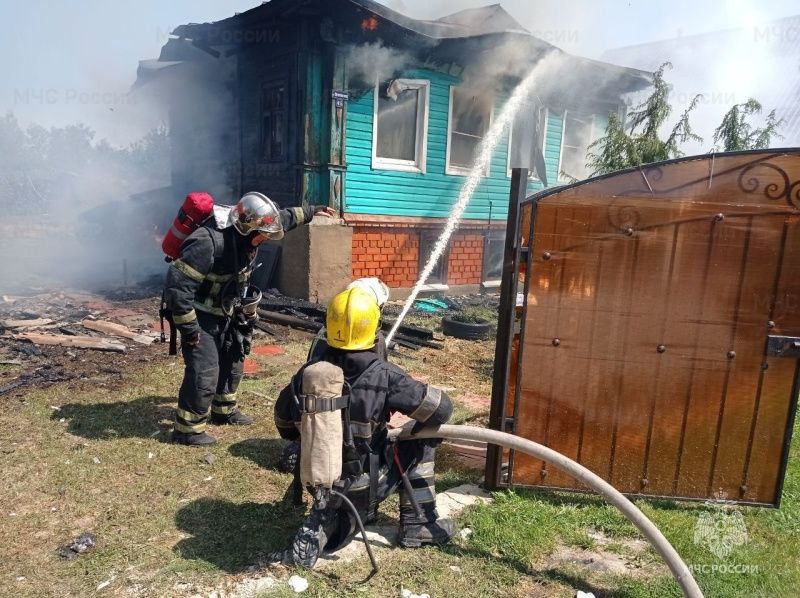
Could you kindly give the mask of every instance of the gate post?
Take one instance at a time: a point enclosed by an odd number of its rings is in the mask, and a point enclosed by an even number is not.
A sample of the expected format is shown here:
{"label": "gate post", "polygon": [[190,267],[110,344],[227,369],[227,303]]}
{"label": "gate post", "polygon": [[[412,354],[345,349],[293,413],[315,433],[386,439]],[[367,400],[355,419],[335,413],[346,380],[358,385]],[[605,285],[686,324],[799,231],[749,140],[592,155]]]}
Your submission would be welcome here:
{"label": "gate post", "polygon": [[[511,352],[514,330],[515,309],[517,289],[517,274],[519,266],[519,231],[520,207],[527,193],[528,170],[523,168],[514,168],[512,172],[505,240],[504,254],[498,319],[489,425],[491,429],[503,431]],[[503,450],[500,446],[488,445],[487,450],[485,477],[486,488],[491,490],[498,489],[500,482]]]}

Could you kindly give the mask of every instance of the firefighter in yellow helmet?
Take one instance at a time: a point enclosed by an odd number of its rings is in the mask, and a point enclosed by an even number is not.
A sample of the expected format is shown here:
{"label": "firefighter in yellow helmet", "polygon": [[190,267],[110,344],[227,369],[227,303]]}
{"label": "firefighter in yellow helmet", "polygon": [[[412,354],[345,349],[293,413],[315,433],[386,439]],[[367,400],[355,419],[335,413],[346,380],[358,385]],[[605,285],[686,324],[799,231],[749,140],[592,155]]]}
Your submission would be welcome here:
{"label": "firefighter in yellow helmet", "polygon": [[[348,285],[346,290],[357,288],[364,290],[372,295],[381,313],[384,306],[389,299],[390,295],[388,286],[379,279],[374,277],[368,278],[360,278],[353,281]],[[323,327],[315,338],[310,347],[308,352],[307,361],[317,361],[325,351],[327,347],[327,328]],[[377,327],[376,340],[376,349],[383,360],[388,361],[388,349],[386,345],[385,338],[379,323]]]}
{"label": "firefighter in yellow helmet", "polygon": [[[349,394],[349,424],[352,441],[343,443],[342,479],[333,487],[345,493],[366,521],[374,519],[379,504],[395,491],[400,491],[400,519],[399,542],[404,547],[416,547],[448,541],[456,531],[452,520],[438,518],[435,505],[434,464],[436,441],[414,439],[391,444],[387,440],[387,422],[393,412],[398,411],[416,420],[419,426],[435,426],[445,423],[452,414],[452,402],[442,390],[415,380],[400,368],[381,359],[376,349],[376,336],[380,318],[380,311],[374,294],[362,288],[351,288],[337,295],[329,305],[326,318],[327,348],[319,360],[341,367]],[[297,565],[312,567],[322,552],[336,550],[356,533],[356,524],[347,510],[334,504],[321,511],[315,509],[298,530],[292,546],[293,559]],[[313,361],[306,364],[281,392],[275,406],[275,420],[281,437],[292,440],[299,438],[301,384],[303,371]],[[414,492],[412,498],[401,484],[401,475],[406,472]],[[421,509],[422,518],[414,509],[414,500]]]}
{"label": "firefighter in yellow helmet", "polygon": [[[379,279],[375,277],[355,279],[347,285],[346,290],[357,288],[367,291],[374,297],[378,307],[382,312],[384,306],[390,297],[389,287]],[[299,439],[286,445],[277,463],[277,468],[284,473],[294,473],[299,458],[300,448]],[[315,362],[320,360],[328,348],[326,327],[323,327],[317,334],[309,347],[306,362]],[[388,348],[386,344],[385,336],[379,323],[377,327],[375,350],[383,361],[388,361]]]}

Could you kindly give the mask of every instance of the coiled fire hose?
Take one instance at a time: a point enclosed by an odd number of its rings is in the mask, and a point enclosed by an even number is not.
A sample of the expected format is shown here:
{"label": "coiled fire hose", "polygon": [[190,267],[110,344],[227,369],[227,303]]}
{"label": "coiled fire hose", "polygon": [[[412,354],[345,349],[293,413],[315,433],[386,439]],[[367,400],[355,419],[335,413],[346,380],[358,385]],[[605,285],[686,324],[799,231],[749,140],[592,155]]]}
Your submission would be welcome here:
{"label": "coiled fire hose", "polygon": [[411,430],[415,422],[411,421],[401,428],[389,431],[389,436],[398,440],[434,438],[483,442],[522,452],[547,462],[597,492],[620,511],[645,537],[665,561],[686,596],[690,598],[703,598],[702,592],[687,566],[669,542],[652,522],[628,499],[604,480],[580,464],[553,450],[530,440],[499,431],[462,425],[444,425],[437,427],[424,428],[412,435]]}

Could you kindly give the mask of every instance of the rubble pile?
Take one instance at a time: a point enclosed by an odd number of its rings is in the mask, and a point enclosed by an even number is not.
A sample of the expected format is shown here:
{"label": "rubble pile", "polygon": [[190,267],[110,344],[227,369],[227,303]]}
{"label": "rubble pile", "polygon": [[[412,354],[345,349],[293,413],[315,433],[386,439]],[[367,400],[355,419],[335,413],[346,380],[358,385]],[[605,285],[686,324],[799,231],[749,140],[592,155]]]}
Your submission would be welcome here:
{"label": "rubble pile", "polygon": [[91,294],[76,291],[63,290],[48,292],[37,292],[20,296],[0,295],[0,366],[20,366],[9,372],[7,367],[0,370],[0,396],[24,386],[52,383],[82,377],[81,373],[55,357],[74,358],[85,350],[122,353],[154,343],[159,338],[154,329],[155,318],[145,312],[151,311],[152,298],[141,310],[124,308]]}

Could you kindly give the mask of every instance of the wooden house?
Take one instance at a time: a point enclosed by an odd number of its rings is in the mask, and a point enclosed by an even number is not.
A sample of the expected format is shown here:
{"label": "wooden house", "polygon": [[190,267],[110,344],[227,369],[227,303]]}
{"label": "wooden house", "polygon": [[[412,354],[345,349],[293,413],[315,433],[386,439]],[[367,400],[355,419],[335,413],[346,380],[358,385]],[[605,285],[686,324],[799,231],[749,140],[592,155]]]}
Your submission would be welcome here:
{"label": "wooden house", "polygon": [[158,59],[140,63],[139,84],[159,85],[169,106],[173,156],[173,187],[176,197],[199,188],[208,189],[222,203],[232,203],[243,191],[260,190],[284,206],[321,203],[335,207],[346,225],[316,228],[285,240],[279,286],[287,293],[323,301],[345,283],[337,279],[379,275],[400,296],[413,285],[463,185],[475,151],[516,84],[544,57],[556,53],[562,61],[557,73],[535,87],[511,128],[505,131],[444,259],[428,282],[453,293],[494,286],[499,279],[511,166],[531,168],[530,190],[587,177],[586,147],[603,132],[609,113],[625,111],[624,95],[647,87],[648,73],[569,55],[530,34],[498,5],[463,11],[431,22],[411,19],[371,0],[274,0],[216,23],[188,24],[176,28]]}

